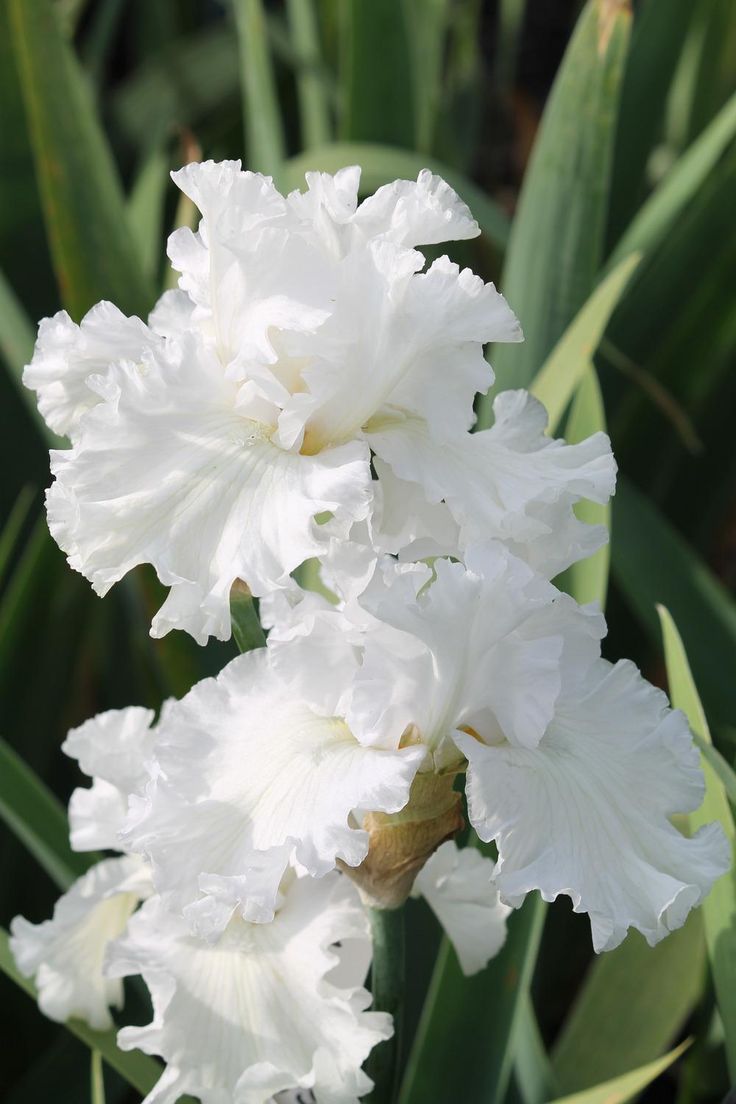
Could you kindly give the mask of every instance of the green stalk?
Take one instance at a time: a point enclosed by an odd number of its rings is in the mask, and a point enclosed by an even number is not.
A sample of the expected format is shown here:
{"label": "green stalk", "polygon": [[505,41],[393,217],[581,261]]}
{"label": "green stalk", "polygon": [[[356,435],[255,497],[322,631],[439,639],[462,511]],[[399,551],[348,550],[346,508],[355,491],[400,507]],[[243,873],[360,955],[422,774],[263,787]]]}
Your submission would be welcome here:
{"label": "green stalk", "polygon": [[366,1104],[391,1104],[396,1097],[399,1081],[399,1061],[401,1049],[405,972],[405,915],[403,906],[396,909],[368,908],[373,945],[373,954],[371,976],[372,1010],[388,1012],[392,1015],[394,1023],[394,1034],[390,1039],[380,1044],[372,1051],[365,1068],[374,1083],[373,1091],[365,1098]]}
{"label": "green stalk", "polygon": [[247,587],[236,584],[231,591],[230,605],[232,632],[240,654],[266,645],[266,637],[263,631],[254,601]]}

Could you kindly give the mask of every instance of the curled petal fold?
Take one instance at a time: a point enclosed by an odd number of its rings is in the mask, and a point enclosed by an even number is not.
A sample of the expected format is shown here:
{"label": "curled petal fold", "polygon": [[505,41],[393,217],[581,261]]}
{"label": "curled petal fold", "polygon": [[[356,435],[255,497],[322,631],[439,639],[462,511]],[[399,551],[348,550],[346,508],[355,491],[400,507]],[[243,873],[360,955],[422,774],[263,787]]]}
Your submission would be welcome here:
{"label": "curled petal fold", "polygon": [[41,321],[32,361],[24,369],[23,379],[24,385],[37,393],[39,409],[47,424],[54,432],[75,438],[81,416],[100,401],[99,393],[89,384],[90,378],[105,373],[111,364],[120,361],[139,362],[145,351],[156,348],[161,341],[138,317],[127,317],[110,302],[102,301],[92,308],[77,326],[65,310]]}
{"label": "curled petal fold", "polygon": [[325,539],[312,518],[324,510],[349,523],[367,513],[370,491],[367,447],[356,441],[313,457],[285,452],[271,443],[267,429],[233,411],[233,384],[224,379],[214,354],[191,336],[178,359],[150,358],[141,369],[121,364],[110,376],[110,397],[87,416],[82,441],[70,451],[53,453],[52,465],[56,480],[47,496],[49,527],[74,566],[103,594],[138,563],[151,563],[171,593],[154,621],[153,634],[160,636],[174,626],[186,628],[202,644],[210,634],[226,640],[230,635],[229,594],[234,580],[243,579],[256,594],[288,583],[290,571],[322,548]]}
{"label": "curled petal fold", "polygon": [[452,840],[441,845],[425,865],[416,878],[411,896],[423,896],[438,919],[455,950],[463,973],[469,976],[483,969],[502,947],[506,937],[506,920],[511,908],[500,901],[497,889],[492,880],[494,863],[472,847],[460,849]]}
{"label": "curled petal fold", "polygon": [[23,974],[35,978],[40,1009],[52,1020],[63,1022],[71,1018],[81,1018],[98,1031],[112,1027],[109,1007],[123,1007],[123,988],[119,980],[103,977],[103,961],[109,943],[120,935],[137,905],[150,891],[150,880],[147,868],[136,856],[103,860],[88,871],[55,904],[53,919],[34,925],[19,915],[12,920],[10,947],[18,967]]}
{"label": "curled petal fold", "polygon": [[499,854],[495,880],[503,899],[517,906],[528,892],[537,889],[547,901],[568,894],[576,912],[588,912],[596,951],[617,947],[631,926],[637,928],[652,945],[683,924],[688,912],[699,904],[730,863],[730,849],[719,825],[708,825],[686,839],[670,824],[670,816],[698,808],[705,791],[699,759],[683,714],[669,710],[665,695],[644,681],[633,664],[624,660],[614,666],[600,659],[589,671],[586,688],[559,701],[553,722],[536,748],[485,745],[462,733],[455,738],[469,763],[467,785],[470,819],[482,840],[496,840]]}
{"label": "curled petal fold", "polygon": [[152,711],[137,706],[119,710],[112,710],[98,715],[69,732],[61,750],[78,761],[81,770],[93,779],[93,784],[89,789],[78,788],[73,792],[69,806],[70,840],[74,850],[120,849],[119,835],[126,818],[129,796],[142,788],[147,779],[146,764],[153,742],[151,727],[154,715]]}
{"label": "curled petal fold", "polygon": [[400,479],[420,484],[431,504],[444,500],[460,527],[460,547],[467,547],[491,537],[504,541],[514,552],[550,578],[583,554],[587,555],[605,540],[605,532],[576,521],[571,508],[581,498],[604,504],[614,491],[616,467],[606,435],[599,433],[573,446],[545,436],[546,411],[527,391],[502,392],[493,403],[497,421],[490,429],[439,443],[425,419],[395,414],[374,422],[367,437],[372,447]]}

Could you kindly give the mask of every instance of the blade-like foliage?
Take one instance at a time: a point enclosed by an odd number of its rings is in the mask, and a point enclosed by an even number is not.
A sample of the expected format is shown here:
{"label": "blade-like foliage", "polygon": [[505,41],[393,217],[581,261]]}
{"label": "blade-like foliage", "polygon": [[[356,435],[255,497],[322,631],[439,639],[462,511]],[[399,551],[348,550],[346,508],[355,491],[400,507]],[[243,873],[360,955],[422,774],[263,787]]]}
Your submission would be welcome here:
{"label": "blade-like foliage", "polygon": [[95,861],[95,856],[73,852],[68,843],[68,828],[66,814],[62,806],[44,784],[4,740],[0,740],[0,818],[17,837],[60,889],[65,889]]}
{"label": "blade-like foliage", "polygon": [[624,1104],[638,1095],[677,1060],[689,1046],[688,1040],[665,1056],[637,1069],[578,1093],[555,1100],[552,1104]]}
{"label": "blade-like foliage", "polygon": [[[514,1035],[521,1018],[539,947],[546,907],[540,896],[529,896],[522,908],[510,917],[506,942],[500,953],[479,973],[470,978],[463,977],[453,950],[445,938],[440,950],[399,1098],[401,1104],[422,1104],[427,1100],[450,1100],[460,1084],[468,1100],[502,1100],[509,1083],[514,1061]],[[452,1024],[454,1046],[447,1048],[447,1024]]]}
{"label": "blade-like foliage", "polygon": [[705,948],[701,915],[696,911],[684,926],[652,949],[638,933],[631,933],[620,947],[595,959],[589,969],[575,1003],[553,1050],[553,1067],[560,1089],[565,1093],[572,1093],[620,1076],[633,1067],[655,1060],[673,1040],[699,1000],[705,960]]}
{"label": "blade-like foliage", "polygon": [[554,433],[573,394],[586,373],[609,319],[640,259],[637,253],[622,260],[594,291],[564,333],[531,384],[530,390],[546,406],[549,416],[549,433]]}
{"label": "blade-like foliage", "polygon": [[[64,1026],[91,1049],[99,1051],[106,1063],[143,1095],[149,1093],[163,1069],[151,1058],[138,1051],[123,1052],[117,1046],[115,1028],[102,1032],[93,1030],[80,1020],[70,1020]],[[19,972],[10,951],[7,932],[0,928],[0,970],[31,997],[36,999],[36,989],[32,982]]]}
{"label": "blade-like foliage", "polygon": [[699,688],[707,709],[723,720],[736,717],[736,684],[731,675],[736,654],[736,607],[731,597],[705,564],[650,502],[624,477],[620,476],[613,506],[612,570],[615,579],[635,613],[654,641],[658,641],[658,625],[654,603],[660,602],[670,610],[680,629]]}
{"label": "blade-like foliage", "polygon": [[240,52],[242,93],[246,146],[246,167],[278,178],[284,158],[285,144],[263,6],[260,0],[235,0],[234,5]]}
{"label": "blade-like foliage", "polygon": [[60,29],[51,0],[8,0],[15,47],[34,152],[37,176],[61,299],[76,319],[103,297],[112,300],[126,313],[144,313],[152,306],[153,290],[144,276],[128,226],[124,201],[111,153],[99,124],[80,68]]}
{"label": "blade-like foliage", "polygon": [[501,287],[520,319],[527,339],[521,348],[499,347],[493,354],[499,389],[527,385],[591,292],[602,260],[610,181],[610,170],[620,91],[631,17],[626,0],[588,0],[562,63],[544,113],[524,182],[514,222]]}
{"label": "blade-like foliage", "polygon": [[[736,871],[733,865],[733,848],[736,835],[733,818],[722,783],[708,761],[704,757],[705,795],[702,806],[688,818],[692,832],[713,821],[719,821],[732,847],[732,868],[717,881],[702,907],[704,926],[712,977],[724,1032],[725,1046],[731,1080],[736,1080],[736,990],[732,982],[736,974]],[[678,629],[669,611],[661,605],[658,610],[661,623],[670,692],[673,705],[685,712],[693,732],[710,743],[710,732]]]}

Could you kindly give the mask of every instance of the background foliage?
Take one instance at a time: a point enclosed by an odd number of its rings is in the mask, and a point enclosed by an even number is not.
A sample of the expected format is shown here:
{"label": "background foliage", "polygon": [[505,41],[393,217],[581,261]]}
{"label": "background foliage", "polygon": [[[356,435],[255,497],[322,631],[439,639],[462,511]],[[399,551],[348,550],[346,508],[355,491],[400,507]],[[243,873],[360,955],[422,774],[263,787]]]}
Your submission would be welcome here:
{"label": "background foliage", "polygon": [[[0,0],[0,447],[3,451],[0,548],[0,919],[47,916],[57,893],[90,861],[66,848],[62,807],[77,779],[58,749],[68,727],[103,709],[137,703],[157,706],[234,655],[236,644],[199,648],[180,634],[153,643],[145,629],[161,597],[155,578],[141,570],[101,601],[67,566],[45,530],[41,491],[48,484],[47,435],[18,379],[33,344],[36,320],[64,305],[77,320],[100,297],[143,315],[171,277],[163,263],[166,234],[195,216],[168,181],[168,171],[189,159],[239,157],[289,189],[303,184],[303,170],[362,163],[364,191],[428,165],[443,174],[470,204],[483,229],[481,239],[453,248],[453,257],[500,284],[526,329],[527,342],[492,354],[500,386],[533,386],[571,440],[607,423],[622,473],[611,519],[608,658],[632,655],[654,681],[666,681],[657,605],[662,602],[670,688],[704,746],[709,765],[708,818],[720,817],[730,834],[736,748],[736,490],[733,440],[736,248],[732,223],[736,178],[736,10],[732,0],[641,0],[633,12],[624,0],[482,0]],[[736,1079],[736,887],[725,877],[705,908],[654,951],[632,934],[617,951],[592,961],[586,921],[561,900],[550,907],[532,899],[514,916],[504,954],[467,985],[423,904],[410,902],[407,1070],[400,1104],[463,1099],[473,1104],[538,1104],[563,1098],[590,1104],[631,1099],[697,1104],[721,1100]],[[50,1025],[10,979],[0,977],[0,1034],[6,1044],[0,1088],[6,1102],[102,1100],[102,1079],[85,1043],[103,1052],[107,1101],[132,1102],[156,1077],[152,1060],[116,1055],[112,1039]],[[582,600],[607,596],[608,552],[568,573],[563,584]],[[125,1017],[142,1023],[145,999],[132,988]],[[487,424],[490,406],[482,401],[478,424]],[[13,974],[3,943],[0,967]]]}

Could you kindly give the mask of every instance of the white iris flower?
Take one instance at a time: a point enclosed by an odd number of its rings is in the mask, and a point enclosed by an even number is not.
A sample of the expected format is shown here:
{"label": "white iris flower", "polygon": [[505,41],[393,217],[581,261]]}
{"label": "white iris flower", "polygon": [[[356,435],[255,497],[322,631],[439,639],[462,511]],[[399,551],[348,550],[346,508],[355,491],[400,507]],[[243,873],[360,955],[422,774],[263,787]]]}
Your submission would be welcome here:
{"label": "white iris flower", "polygon": [[669,816],[698,807],[704,785],[687,724],[629,663],[609,664],[598,656],[604,621],[594,608],[581,608],[496,543],[468,552],[465,565],[438,559],[433,567],[384,563],[361,596],[338,608],[309,595],[302,620],[299,607],[288,607],[286,624],[274,627],[269,647],[237,659],[168,709],[154,745],[152,779],[125,832],[126,845],[150,858],[158,891],[205,937],[215,938],[236,910],[247,918],[266,921],[273,915],[281,878],[292,856],[316,877],[337,866],[356,869],[368,897],[375,894],[380,833],[402,823],[419,851],[406,886],[394,884],[390,891],[405,897],[418,870],[437,845],[461,825],[452,779],[466,771],[470,821],[481,838],[498,844],[495,882],[504,900],[517,906],[528,890],[539,889],[548,900],[567,893],[576,910],[589,912],[596,950],[615,947],[633,925],[652,943],[680,924],[728,864],[727,847],[719,827],[709,826],[687,840],[670,823]]}
{"label": "white iris flower", "polygon": [[442,503],[463,544],[491,535],[537,551],[528,555],[547,576],[600,543],[600,535],[575,522],[570,507],[581,496],[604,502],[612,490],[615,469],[604,434],[570,447],[544,437],[544,410],[522,391],[498,397],[494,427],[472,436],[474,396],[490,387],[494,376],[483,355],[484,343],[521,340],[519,323],[495,288],[442,257],[427,268],[417,245],[475,236],[479,230],[466,207],[445,183],[425,170],[416,181],[391,184],[358,205],[359,170],[308,175],[308,192],[282,197],[268,178],[240,170],[238,162],[208,163],[183,168],[174,179],[203,212],[199,231],[179,230],[170,238],[169,255],[180,274],[180,288],[163,296],[147,326],[103,302],[76,327],[64,313],[42,323],[36,352],[24,376],[51,428],[70,435],[73,448],[52,453],[53,484],[48,495],[49,526],[71,562],[102,595],[136,564],[150,562],[171,594],[153,621],[153,635],[184,627],[200,641],[230,635],[228,603],[232,583],[241,578],[257,596],[287,585],[291,571],[370,514],[374,500],[369,461],[376,454],[410,491],[404,513]]}

